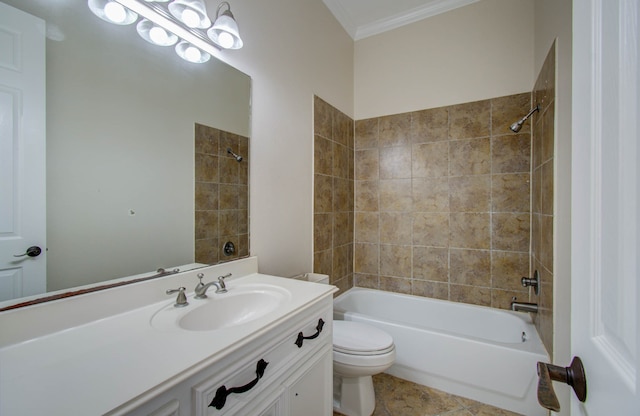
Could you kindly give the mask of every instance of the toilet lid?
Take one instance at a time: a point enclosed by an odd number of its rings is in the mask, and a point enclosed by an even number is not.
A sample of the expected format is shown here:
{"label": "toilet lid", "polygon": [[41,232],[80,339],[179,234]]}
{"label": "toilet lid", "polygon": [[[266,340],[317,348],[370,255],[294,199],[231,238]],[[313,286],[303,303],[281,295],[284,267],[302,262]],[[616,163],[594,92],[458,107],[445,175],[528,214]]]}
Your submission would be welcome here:
{"label": "toilet lid", "polygon": [[349,354],[357,353],[362,354],[369,354],[374,353],[379,354],[387,352],[393,348],[393,339],[389,334],[373,326],[351,321],[333,321],[333,350]]}

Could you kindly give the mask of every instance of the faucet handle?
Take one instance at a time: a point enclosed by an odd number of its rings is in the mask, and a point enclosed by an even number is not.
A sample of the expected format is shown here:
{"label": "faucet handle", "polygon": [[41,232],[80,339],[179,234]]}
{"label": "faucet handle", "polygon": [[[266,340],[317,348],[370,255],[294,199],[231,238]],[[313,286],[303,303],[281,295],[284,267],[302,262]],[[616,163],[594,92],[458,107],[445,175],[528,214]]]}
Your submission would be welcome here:
{"label": "faucet handle", "polygon": [[219,283],[216,293],[225,293],[227,292],[226,285],[224,281],[224,279],[232,276],[232,273],[228,273],[228,274],[221,276],[218,277],[218,283]]}
{"label": "faucet handle", "polygon": [[189,304],[186,297],[185,292],[186,288],[185,287],[181,287],[177,289],[170,289],[166,291],[167,296],[168,295],[178,293],[178,295],[176,299],[176,303],[173,305],[176,307],[184,307],[188,305]]}
{"label": "faucet handle", "polygon": [[199,280],[200,284],[202,284],[202,280],[204,277],[204,273],[199,273],[198,272],[197,277]]}

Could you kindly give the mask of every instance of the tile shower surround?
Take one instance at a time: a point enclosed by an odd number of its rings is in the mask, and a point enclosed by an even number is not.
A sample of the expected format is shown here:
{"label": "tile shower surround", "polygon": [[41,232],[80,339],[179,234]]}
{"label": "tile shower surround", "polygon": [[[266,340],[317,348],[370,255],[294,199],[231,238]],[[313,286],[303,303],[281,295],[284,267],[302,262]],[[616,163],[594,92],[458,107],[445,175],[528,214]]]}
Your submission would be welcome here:
{"label": "tile shower surround", "polygon": [[[245,137],[196,123],[195,128],[195,262],[214,264],[247,256],[249,252],[248,211],[248,193],[249,139]],[[230,257],[223,254],[223,244],[228,241],[234,242],[236,253]],[[243,161],[239,163],[226,150],[230,148],[243,157]]]}
{"label": "tile shower surround", "polygon": [[553,355],[553,260],[554,244],[553,231],[554,209],[554,156],[555,98],[555,43],[548,53],[533,90],[533,96],[534,102],[540,104],[540,111],[531,119],[533,136],[532,155],[532,220],[531,224],[532,242],[530,258],[531,277],[535,269],[539,271],[541,284],[539,296],[530,291],[530,301],[539,304],[539,312],[534,315],[534,321],[539,334],[548,352]]}
{"label": "tile shower surround", "polygon": [[342,291],[353,286],[353,273],[354,165],[354,121],[350,118],[318,97],[314,97],[314,264],[314,272],[330,275],[330,284],[336,285]]}
{"label": "tile shower surround", "polygon": [[520,284],[520,278],[529,274],[530,220],[530,178],[531,134],[526,127],[518,135],[510,131],[508,127],[531,109],[531,93],[524,93],[488,100],[356,121],[355,142],[355,203],[354,284],[359,286],[508,309],[513,297],[528,300],[528,293]]}

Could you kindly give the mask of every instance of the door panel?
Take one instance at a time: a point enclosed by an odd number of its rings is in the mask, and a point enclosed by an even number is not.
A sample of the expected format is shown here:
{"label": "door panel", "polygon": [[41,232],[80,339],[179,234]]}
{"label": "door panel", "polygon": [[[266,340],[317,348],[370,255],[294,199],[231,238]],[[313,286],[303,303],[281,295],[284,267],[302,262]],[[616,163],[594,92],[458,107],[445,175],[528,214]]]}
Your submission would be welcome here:
{"label": "door panel", "polygon": [[572,415],[637,414],[640,407],[640,396],[638,389],[640,319],[637,303],[640,298],[638,278],[640,203],[638,111],[640,91],[638,26],[640,6],[633,0],[591,0],[574,8],[574,22],[572,184],[572,354],[582,357],[587,378],[588,392],[586,403],[572,402]]}
{"label": "door panel", "polygon": [[30,295],[46,292],[46,255],[44,251],[37,257],[13,257],[24,253],[31,246],[38,246],[45,250],[46,236],[46,207],[45,90],[45,24],[42,20],[0,2],[0,301]]}

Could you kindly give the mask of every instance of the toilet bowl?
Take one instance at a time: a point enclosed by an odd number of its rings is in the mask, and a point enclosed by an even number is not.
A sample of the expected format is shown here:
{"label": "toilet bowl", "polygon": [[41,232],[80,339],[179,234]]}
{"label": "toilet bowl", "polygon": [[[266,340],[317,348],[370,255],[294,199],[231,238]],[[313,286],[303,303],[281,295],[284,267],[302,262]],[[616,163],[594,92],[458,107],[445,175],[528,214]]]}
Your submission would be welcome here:
{"label": "toilet bowl", "polygon": [[372,376],[388,369],[395,361],[396,352],[392,337],[385,332],[373,326],[351,321],[333,321],[333,330],[334,400],[334,410],[347,416],[369,416],[373,413],[375,406],[375,397]]}

